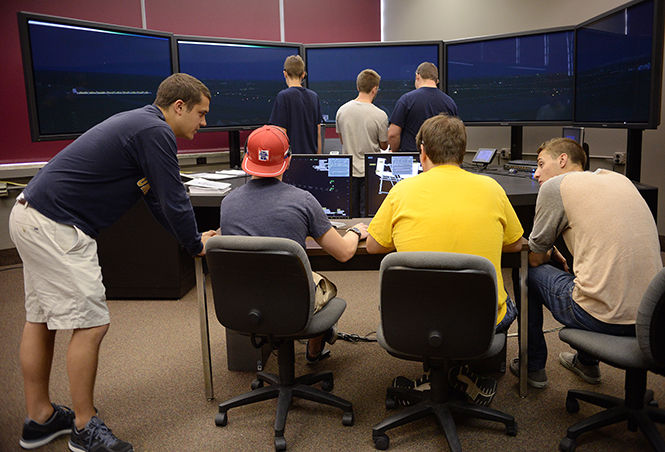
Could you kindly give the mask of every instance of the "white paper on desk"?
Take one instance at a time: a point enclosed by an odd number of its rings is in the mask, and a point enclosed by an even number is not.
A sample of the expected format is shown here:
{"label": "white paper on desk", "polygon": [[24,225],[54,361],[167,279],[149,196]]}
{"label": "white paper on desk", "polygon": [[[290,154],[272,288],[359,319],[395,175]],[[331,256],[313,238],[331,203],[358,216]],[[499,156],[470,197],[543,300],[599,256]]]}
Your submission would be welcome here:
{"label": "white paper on desk", "polygon": [[186,182],[185,181],[185,185],[191,186],[208,188],[220,190],[225,190],[231,187],[231,184],[223,182],[218,182],[205,179],[201,178],[195,178],[191,180]]}
{"label": "white paper on desk", "polygon": [[222,174],[231,177],[244,176],[248,174],[244,172],[246,171],[235,169],[227,169],[225,170],[220,170],[215,172],[218,174]]}
{"label": "white paper on desk", "polygon": [[217,196],[224,195],[232,189],[229,187],[222,190],[214,188],[201,187],[195,186],[190,185],[188,188],[190,195],[196,195],[201,196],[199,195],[210,196]]}
{"label": "white paper on desk", "polygon": [[186,175],[191,178],[200,178],[208,180],[221,180],[229,178],[234,177],[229,175],[214,173],[196,173],[192,174]]}

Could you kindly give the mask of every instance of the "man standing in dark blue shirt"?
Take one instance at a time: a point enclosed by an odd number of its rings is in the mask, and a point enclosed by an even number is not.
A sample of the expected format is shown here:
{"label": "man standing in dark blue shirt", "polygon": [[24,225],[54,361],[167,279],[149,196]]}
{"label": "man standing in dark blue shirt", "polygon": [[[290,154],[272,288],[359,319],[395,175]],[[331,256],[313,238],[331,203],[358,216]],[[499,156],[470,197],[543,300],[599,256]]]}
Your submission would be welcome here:
{"label": "man standing in dark blue shirt", "polygon": [[403,95],[398,99],[390,119],[390,125],[388,131],[388,142],[392,152],[402,151],[407,152],[419,152],[419,146],[416,145],[415,138],[421,126],[425,120],[441,113],[451,116],[458,116],[458,110],[455,101],[437,87],[439,81],[437,68],[433,63],[423,62],[417,68],[415,78],[415,89]]}
{"label": "man standing in dark blue shirt", "polygon": [[[133,450],[131,444],[117,439],[98,417],[93,402],[94,388],[100,344],[109,327],[110,319],[97,253],[96,237],[101,229],[112,224],[142,197],[156,218],[192,254],[203,255],[205,242],[214,232],[199,233],[193,211],[180,177],[177,157],[176,136],[192,139],[200,127],[204,126],[211,94],[202,82],[186,74],[173,74],[160,84],[154,104],[114,115],[86,132],[60,152],[43,167],[19,196],[10,216],[10,234],[22,259],[24,268],[26,319],[21,343],[20,354],[28,416],[24,424],[20,446],[31,449],[44,445],[59,436],[71,432],[69,447],[72,451],[102,450],[128,452]],[[67,353],[67,367],[74,410],[50,402],[48,387],[56,330],[73,329]]]}
{"label": "man standing in dark blue shirt", "polygon": [[283,73],[288,87],[278,93],[269,120],[269,124],[275,125],[285,130],[289,140],[293,154],[321,154],[321,128],[322,118],[319,97],[315,92],[302,86],[302,82],[306,75],[304,62],[299,55],[291,55],[285,59]]}

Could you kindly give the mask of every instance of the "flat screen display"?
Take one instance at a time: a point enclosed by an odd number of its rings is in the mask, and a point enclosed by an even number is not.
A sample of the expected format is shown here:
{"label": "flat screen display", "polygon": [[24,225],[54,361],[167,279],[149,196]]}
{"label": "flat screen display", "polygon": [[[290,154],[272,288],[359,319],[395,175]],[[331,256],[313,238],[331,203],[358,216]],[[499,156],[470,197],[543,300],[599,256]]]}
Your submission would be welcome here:
{"label": "flat screen display", "polygon": [[584,127],[562,127],[562,137],[571,139],[575,141],[581,145],[584,143]]}
{"label": "flat screen display", "polygon": [[466,123],[507,124],[572,122],[573,110],[574,47],[573,30],[484,39],[446,44],[446,91],[457,103],[461,119]]}
{"label": "flat screen display", "polygon": [[390,117],[396,102],[402,94],[414,89],[415,71],[421,62],[431,62],[440,69],[441,42],[426,42],[428,43],[398,44],[350,45],[333,44],[322,46],[305,46],[305,54],[307,77],[307,86],[319,95],[322,113],[325,122],[334,124],[337,111],[341,105],[357,97],[356,78],[363,69],[373,69],[381,76],[380,89],[374,103]]}
{"label": "flat screen display", "polygon": [[328,218],[350,218],[351,210],[351,155],[326,155],[294,154],[291,159],[289,167],[283,175],[283,181],[310,192],[320,203]]}
{"label": "flat screen display", "polygon": [[173,72],[170,34],[51,17],[19,13],[19,20],[29,105],[31,116],[31,131],[33,140],[74,138],[93,126],[116,113],[141,107],[153,103],[159,83]]}
{"label": "flat screen display", "polygon": [[222,130],[251,128],[267,124],[271,113],[274,100],[279,91],[286,88],[283,72],[284,62],[288,56],[300,54],[299,44],[283,45],[279,43],[219,40],[207,40],[203,38],[194,38],[176,37],[178,53],[179,70],[194,76],[201,80],[211,91],[212,96],[209,114],[206,117],[208,130]]}
{"label": "flat screen display", "polygon": [[366,197],[366,211],[368,216],[372,217],[375,215],[391,188],[403,179],[415,176],[423,171],[419,158],[419,153],[414,153],[401,152],[399,153],[371,153],[365,154],[365,175]]}
{"label": "flat screen display", "polygon": [[[624,8],[580,26],[576,31],[576,57],[577,75],[575,85],[576,106],[574,119],[576,123],[594,123],[624,125],[641,124],[656,128],[660,109],[660,72],[662,68],[662,16],[660,20],[660,50],[654,56],[654,1],[649,0]],[[654,85],[654,77],[659,78]],[[653,108],[657,105],[657,113]]]}

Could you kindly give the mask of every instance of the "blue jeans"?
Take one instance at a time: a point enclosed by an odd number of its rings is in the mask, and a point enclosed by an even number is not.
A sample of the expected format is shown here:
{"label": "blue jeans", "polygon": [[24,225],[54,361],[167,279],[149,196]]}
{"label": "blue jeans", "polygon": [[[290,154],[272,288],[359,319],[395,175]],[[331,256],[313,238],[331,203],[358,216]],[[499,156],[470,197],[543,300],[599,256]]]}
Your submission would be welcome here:
{"label": "blue jeans", "polygon": [[495,332],[498,333],[505,333],[509,328],[517,316],[517,309],[514,303],[508,295],[506,301],[506,305],[507,309],[506,313],[504,317],[501,321],[496,327]]}
{"label": "blue jeans", "polygon": [[[529,267],[528,275],[528,370],[532,371],[545,368],[547,357],[547,347],[543,331],[543,305],[549,309],[556,320],[568,327],[621,336],[635,336],[635,324],[628,325],[610,324],[600,321],[586,312],[572,298],[575,276],[546,263],[537,267]],[[579,351],[578,358],[581,364],[593,365],[599,362]]]}

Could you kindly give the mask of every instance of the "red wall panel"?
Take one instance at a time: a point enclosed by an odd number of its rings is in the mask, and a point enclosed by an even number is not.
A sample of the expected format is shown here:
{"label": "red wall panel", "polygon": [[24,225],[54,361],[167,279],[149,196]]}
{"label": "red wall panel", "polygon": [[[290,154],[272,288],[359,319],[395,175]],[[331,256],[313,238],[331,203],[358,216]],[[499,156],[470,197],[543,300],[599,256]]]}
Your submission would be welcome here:
{"label": "red wall panel", "polygon": [[381,15],[380,0],[321,0],[317,1],[307,0],[284,0],[285,41],[308,43],[358,42],[371,41],[381,41]]}

